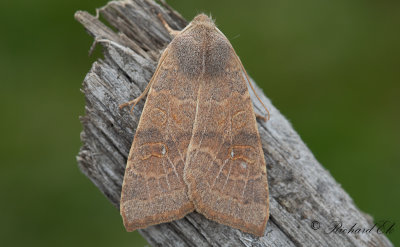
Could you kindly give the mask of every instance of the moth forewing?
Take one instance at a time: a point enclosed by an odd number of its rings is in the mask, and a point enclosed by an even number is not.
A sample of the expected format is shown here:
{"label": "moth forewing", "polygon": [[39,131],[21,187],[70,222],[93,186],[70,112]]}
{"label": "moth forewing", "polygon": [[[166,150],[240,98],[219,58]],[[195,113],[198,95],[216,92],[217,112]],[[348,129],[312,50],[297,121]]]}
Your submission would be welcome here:
{"label": "moth forewing", "polygon": [[129,231],[144,228],[149,226],[182,218],[188,213],[194,210],[193,204],[188,197],[186,185],[183,181],[184,154],[190,139],[182,137],[178,141],[178,136],[191,136],[191,128],[177,128],[172,119],[180,114],[175,107],[180,105],[180,100],[177,96],[181,98],[183,103],[185,98],[190,99],[190,94],[176,94],[176,89],[181,87],[178,72],[172,68],[177,66],[174,56],[170,54],[170,45],[164,51],[155,72],[144,93],[136,99],[120,106],[134,105],[149,91],[129,154],[121,193],[120,210],[125,227]]}

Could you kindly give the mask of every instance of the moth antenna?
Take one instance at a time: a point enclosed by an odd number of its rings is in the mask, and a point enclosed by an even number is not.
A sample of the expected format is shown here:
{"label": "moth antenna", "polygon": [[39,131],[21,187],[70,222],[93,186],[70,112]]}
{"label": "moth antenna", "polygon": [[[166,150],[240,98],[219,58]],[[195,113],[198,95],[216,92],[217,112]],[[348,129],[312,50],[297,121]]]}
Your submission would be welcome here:
{"label": "moth antenna", "polygon": [[[259,115],[264,121],[268,121],[270,118],[270,113],[266,106],[264,104],[259,97],[255,90],[253,86],[245,69],[244,68],[242,63],[239,57],[234,53],[236,56],[236,58],[240,65],[252,90],[255,95],[259,101],[266,111],[267,112],[267,116],[266,117],[262,117]],[[258,115],[257,113],[256,116]]]}
{"label": "moth antenna", "polygon": [[172,29],[169,25],[165,20],[161,14],[162,13],[158,13],[157,17],[158,15],[158,17],[162,22],[164,26],[170,34],[173,38],[174,37],[180,33],[180,31]]}
{"label": "moth antenna", "polygon": [[216,19],[213,18],[211,12],[209,13],[209,17],[216,25]]}
{"label": "moth antenna", "polygon": [[151,79],[148,84],[144,90],[141,95],[134,99],[123,104],[119,105],[119,109],[123,109],[124,107],[132,105],[130,112],[132,112],[134,108],[139,101],[144,98],[150,89],[154,81],[154,78],[156,78],[159,72],[159,70],[168,52],[168,49],[166,49],[163,53],[160,59],[156,69]]}

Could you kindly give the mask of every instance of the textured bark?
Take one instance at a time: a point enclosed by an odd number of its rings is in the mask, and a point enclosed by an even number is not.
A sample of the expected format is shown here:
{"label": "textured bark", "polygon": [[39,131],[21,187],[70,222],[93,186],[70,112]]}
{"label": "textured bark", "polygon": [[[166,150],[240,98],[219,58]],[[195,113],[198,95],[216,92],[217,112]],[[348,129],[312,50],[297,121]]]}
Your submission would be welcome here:
{"label": "textured bark", "polygon": [[[267,122],[259,121],[258,126],[261,138],[267,166],[270,195],[270,217],[264,237],[259,238],[209,220],[197,213],[192,213],[180,220],[149,227],[139,231],[152,246],[176,246],[393,246],[383,234],[378,234],[376,228],[369,233],[360,234],[350,233],[324,233],[334,221],[341,221],[344,227],[349,228],[356,223],[358,227],[369,228],[374,224],[372,218],[359,210],[350,197],[323,167],[318,162],[287,120],[271,103],[258,87],[257,92],[270,111],[271,119]],[[104,59],[98,59],[84,79],[83,90],[86,100],[86,115],[80,118],[84,128],[81,137],[83,145],[77,158],[81,170],[104,194],[118,209],[120,194],[127,157],[144,103],[140,101],[131,115],[128,108],[119,111],[118,105],[139,96],[151,78],[161,51],[170,42],[171,38],[157,17],[158,12],[162,14],[172,28],[181,29],[186,25],[186,21],[162,1],[160,5],[150,0],[126,0],[110,3],[98,10],[111,27],[104,24],[97,18],[84,11],[78,11],[74,16],[104,49]],[[252,96],[256,113],[263,114],[261,104]],[[320,229],[314,230],[311,226],[314,220],[320,222]]]}

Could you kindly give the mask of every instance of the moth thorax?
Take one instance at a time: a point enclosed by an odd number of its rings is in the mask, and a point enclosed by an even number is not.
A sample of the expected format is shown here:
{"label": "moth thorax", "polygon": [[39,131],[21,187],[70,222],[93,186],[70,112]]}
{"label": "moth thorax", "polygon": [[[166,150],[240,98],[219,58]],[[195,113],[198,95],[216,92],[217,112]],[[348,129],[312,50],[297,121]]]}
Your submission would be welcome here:
{"label": "moth thorax", "polygon": [[215,26],[214,22],[211,18],[204,14],[200,14],[198,15],[194,18],[192,22],[193,24],[202,25],[211,26]]}

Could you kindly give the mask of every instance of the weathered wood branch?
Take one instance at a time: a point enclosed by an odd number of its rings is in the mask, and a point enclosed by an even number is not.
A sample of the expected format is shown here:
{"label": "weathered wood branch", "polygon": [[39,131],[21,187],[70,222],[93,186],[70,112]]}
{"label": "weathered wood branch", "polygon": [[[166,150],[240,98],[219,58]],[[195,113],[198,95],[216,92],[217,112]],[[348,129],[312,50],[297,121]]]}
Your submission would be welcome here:
{"label": "weathered wood branch", "polygon": [[[235,229],[208,220],[200,214],[192,213],[180,220],[151,227],[139,231],[151,245],[176,246],[392,246],[388,239],[374,230],[365,234],[325,233],[334,221],[339,221],[348,228],[355,224],[365,228],[373,226],[372,218],[360,211],[354,204],[351,198],[322,166],[318,162],[283,115],[275,108],[258,87],[256,91],[271,112],[271,118],[269,122],[258,121],[267,166],[270,195],[270,217],[264,237],[258,238]],[[83,145],[77,158],[81,170],[104,194],[118,209],[120,194],[127,157],[143,106],[143,100],[130,115],[129,109],[119,110],[118,105],[136,97],[142,92],[152,75],[161,51],[171,39],[157,17],[158,12],[162,14],[172,28],[181,29],[186,25],[186,21],[162,1],[160,5],[150,0],[127,0],[116,2],[111,2],[98,11],[113,29],[109,27],[87,12],[78,11],[75,17],[104,49],[104,58],[95,62],[84,80],[83,89],[86,99],[86,115],[81,118],[83,129],[81,136]],[[252,96],[256,112],[262,113],[260,103]],[[321,229],[315,230],[317,224],[312,225],[312,221],[318,221]]]}

